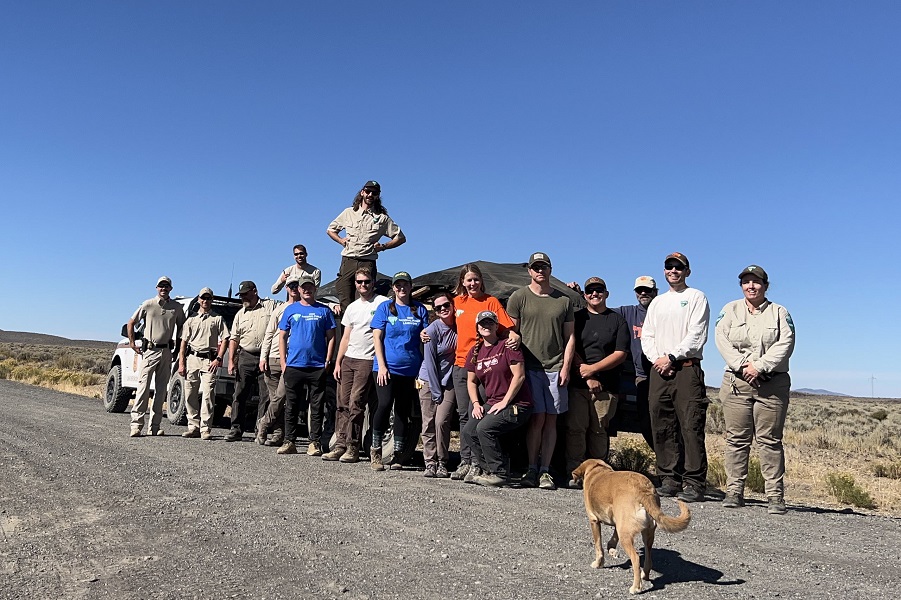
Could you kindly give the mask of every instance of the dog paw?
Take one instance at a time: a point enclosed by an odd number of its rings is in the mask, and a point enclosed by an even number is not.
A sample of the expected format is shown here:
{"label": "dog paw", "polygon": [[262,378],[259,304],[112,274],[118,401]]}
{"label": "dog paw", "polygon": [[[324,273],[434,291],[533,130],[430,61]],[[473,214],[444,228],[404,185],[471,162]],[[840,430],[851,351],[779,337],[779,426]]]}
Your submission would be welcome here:
{"label": "dog paw", "polygon": [[641,586],[637,587],[633,585],[633,586],[630,587],[629,592],[631,594],[636,594],[640,593],[641,589]]}

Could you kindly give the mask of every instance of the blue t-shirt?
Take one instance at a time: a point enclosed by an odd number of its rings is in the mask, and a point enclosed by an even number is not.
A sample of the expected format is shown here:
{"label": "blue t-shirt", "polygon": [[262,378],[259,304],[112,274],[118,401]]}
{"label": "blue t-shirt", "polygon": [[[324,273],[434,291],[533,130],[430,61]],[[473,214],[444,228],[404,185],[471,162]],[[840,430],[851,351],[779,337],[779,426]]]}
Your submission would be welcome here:
{"label": "blue t-shirt", "polygon": [[[397,316],[391,314],[388,307],[393,303],[389,300],[380,304],[376,309],[371,321],[372,330],[380,329],[384,332],[382,337],[385,355],[389,373],[402,376],[416,377],[423,360],[421,346],[420,333],[428,322],[427,312],[424,306],[417,302],[410,306],[395,305]],[[376,357],[373,366],[373,371],[378,372],[378,361]]]}
{"label": "blue t-shirt", "polygon": [[317,302],[307,307],[299,302],[295,302],[286,309],[279,323],[279,329],[287,332],[287,350],[286,365],[293,367],[305,367],[320,368],[326,366],[327,356],[327,345],[326,332],[337,327],[332,311],[327,307]]}

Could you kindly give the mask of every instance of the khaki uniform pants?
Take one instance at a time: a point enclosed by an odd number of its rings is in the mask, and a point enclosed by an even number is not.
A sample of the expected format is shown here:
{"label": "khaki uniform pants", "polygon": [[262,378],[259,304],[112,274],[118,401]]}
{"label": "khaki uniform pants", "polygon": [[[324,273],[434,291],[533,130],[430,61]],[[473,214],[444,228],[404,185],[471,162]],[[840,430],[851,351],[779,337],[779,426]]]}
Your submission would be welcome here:
{"label": "khaki uniform pants", "polygon": [[131,413],[131,425],[143,428],[148,407],[148,402],[150,395],[150,384],[152,378],[155,382],[155,392],[150,410],[151,430],[158,430],[163,416],[162,407],[167,398],[167,390],[171,372],[172,362],[171,351],[167,348],[153,349],[144,351],[141,360],[140,377],[135,399]]}
{"label": "khaki uniform pants", "polygon": [[283,438],[285,399],[285,386],[279,358],[269,358],[269,371],[264,375],[268,392],[268,403],[265,413],[258,422],[258,431],[268,434],[270,427],[275,438]]}
{"label": "khaki uniform pants", "polygon": [[192,354],[187,357],[185,383],[186,406],[189,430],[200,429],[204,431],[211,431],[214,412],[215,396],[215,388],[218,377],[216,372],[210,373],[209,368],[212,361],[207,358],[202,358]]}
{"label": "khaki uniform pants", "polygon": [[788,373],[775,374],[769,381],[761,383],[759,388],[755,388],[731,372],[726,372],[719,392],[723,407],[726,431],[725,467],[727,475],[727,493],[743,494],[748,471],[751,442],[756,439],[767,497],[783,497],[785,465],[783,442],[783,431],[788,407],[791,382]]}
{"label": "khaki uniform pants", "polygon": [[566,433],[565,448],[567,472],[571,472],[588,458],[608,460],[610,437],[606,430],[615,413],[618,401],[616,396],[604,390],[594,395],[588,388],[569,387],[569,410],[566,416]]}

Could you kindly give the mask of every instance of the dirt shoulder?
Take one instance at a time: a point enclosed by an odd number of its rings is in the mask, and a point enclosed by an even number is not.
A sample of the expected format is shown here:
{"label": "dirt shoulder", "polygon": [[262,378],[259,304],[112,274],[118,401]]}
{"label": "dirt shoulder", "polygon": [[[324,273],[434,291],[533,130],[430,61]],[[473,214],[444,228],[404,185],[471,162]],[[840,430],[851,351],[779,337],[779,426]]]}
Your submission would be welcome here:
{"label": "dirt shoulder", "polygon": [[[169,426],[165,438],[128,438],[128,415],[104,413],[96,400],[0,380],[0,579],[0,598],[196,598],[231,597],[278,598],[311,597],[355,599],[465,597],[511,598],[625,595],[632,578],[623,553],[600,571],[593,570],[590,535],[579,491],[490,490],[447,480],[427,480],[417,471],[373,473],[367,463],[340,465],[301,455],[285,457],[251,443],[204,442],[177,437],[183,429]],[[655,549],[654,597],[749,598],[753,597],[894,598],[901,577],[879,557],[893,556],[901,543],[901,521],[894,518],[794,507],[782,518],[768,516],[762,504],[731,512],[714,502],[693,505],[693,522],[683,534],[658,533]],[[665,500],[665,511],[676,513],[675,503]]]}

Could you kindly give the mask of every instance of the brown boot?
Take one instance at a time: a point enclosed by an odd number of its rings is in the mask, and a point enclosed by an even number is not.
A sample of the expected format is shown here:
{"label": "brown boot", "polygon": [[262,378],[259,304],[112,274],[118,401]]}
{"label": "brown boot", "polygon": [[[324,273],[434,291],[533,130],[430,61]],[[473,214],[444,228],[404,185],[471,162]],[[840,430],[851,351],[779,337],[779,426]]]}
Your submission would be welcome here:
{"label": "brown boot", "polygon": [[346,448],[341,446],[337,446],[330,451],[326,453],[322,454],[322,460],[327,461],[337,461],[346,453]]}
{"label": "brown boot", "polygon": [[370,452],[371,462],[371,469],[375,471],[384,471],[385,468],[382,462],[382,451],[380,447],[379,448],[373,447]]}
{"label": "brown boot", "polygon": [[351,444],[344,453],[339,459],[341,463],[355,463],[359,462],[359,450],[357,445]]}

